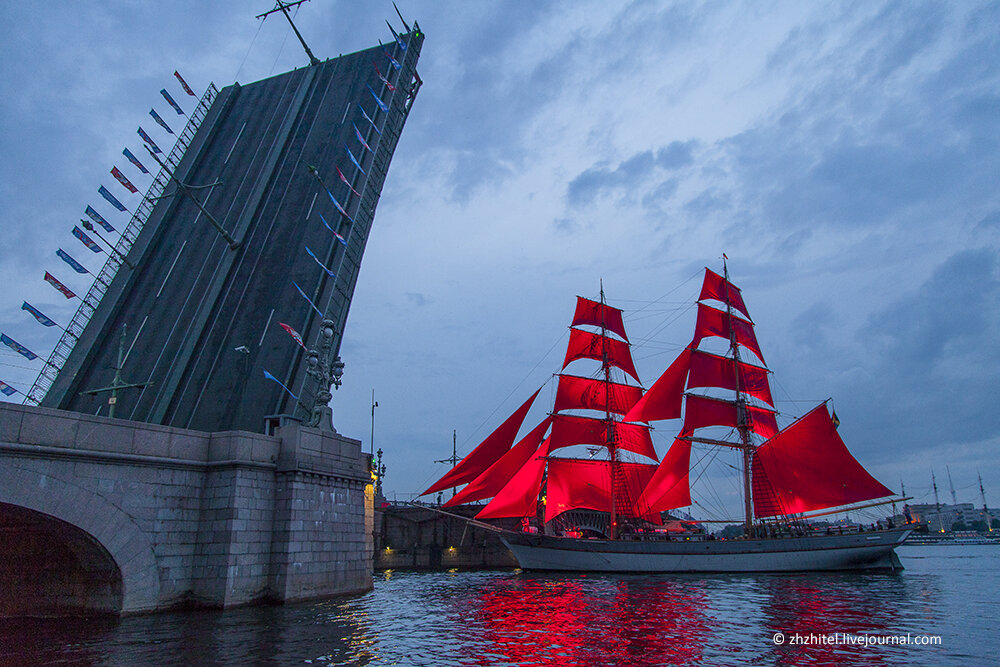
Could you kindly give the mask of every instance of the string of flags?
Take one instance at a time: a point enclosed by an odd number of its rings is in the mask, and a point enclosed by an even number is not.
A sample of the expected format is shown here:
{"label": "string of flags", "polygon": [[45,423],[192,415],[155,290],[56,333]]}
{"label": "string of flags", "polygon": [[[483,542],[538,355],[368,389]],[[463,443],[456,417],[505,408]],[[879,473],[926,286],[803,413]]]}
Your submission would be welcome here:
{"label": "string of flags", "polygon": [[[379,138],[383,135],[374,118],[380,109],[383,113],[389,113],[389,106],[372,87],[371,84],[365,83],[377,107],[376,111],[369,115],[360,101],[356,104],[358,111]],[[317,174],[317,177],[341,217],[337,227],[341,228],[344,224],[350,224],[353,231],[354,220],[337,198],[326,186]],[[326,220],[322,212],[317,212],[323,225],[344,248],[345,254],[349,241]],[[335,280],[338,274],[324,263],[307,244],[304,251],[315,261],[328,277]],[[361,195],[344,173],[339,166],[335,166],[337,177],[358,200],[360,208]],[[292,285],[313,311],[322,319],[325,315],[296,282],[292,280]],[[389,92],[394,93],[397,87],[382,72],[377,62],[372,61],[375,74]],[[302,337],[294,328],[283,322],[277,323],[303,350],[307,349]],[[353,119],[351,124],[358,142],[366,151],[374,156],[375,152]],[[360,174],[367,177],[368,173],[349,146],[345,142],[344,147],[348,158]],[[298,403],[298,397],[277,378],[266,370],[262,368],[265,379],[276,383]],[[403,66],[395,59],[386,46],[379,41],[379,45],[392,67],[397,71]],[[389,28],[401,51],[406,52],[407,44],[388,22]],[[183,87],[188,90],[186,85],[180,75],[174,72]],[[140,128],[140,137],[146,138]],[[346,197],[350,205],[350,193]],[[341,263],[345,255],[341,254]]]}
{"label": "string of flags", "polygon": [[[116,232],[116,227],[89,203],[85,209],[86,220],[82,220],[89,230],[98,231],[90,225],[90,221],[109,234]],[[20,308],[45,328],[57,328],[65,331],[58,323],[25,300]],[[30,361],[41,357],[3,332],[0,336],[1,343]],[[55,255],[79,275],[94,275],[89,269],[62,248],[57,248]],[[112,208],[120,212],[129,213],[131,209],[115,194],[101,183],[98,193]],[[102,247],[78,225],[73,225],[72,235],[94,254],[105,252]],[[44,280],[68,300],[78,297],[77,293],[49,271],[45,271]],[[129,194],[139,194],[139,189],[130,177],[114,164],[109,173]],[[121,153],[139,173],[149,176],[150,172],[129,148],[125,147]],[[165,87],[159,91],[162,97],[178,115],[185,116],[185,112]],[[136,131],[144,143],[155,153],[163,152],[148,133],[140,126]],[[150,108],[149,115],[167,134],[177,136],[173,130],[157,112],[155,108]],[[0,380],[0,393],[8,397],[23,392],[6,382]],[[198,97],[176,69],[173,74],[187,96]]]}

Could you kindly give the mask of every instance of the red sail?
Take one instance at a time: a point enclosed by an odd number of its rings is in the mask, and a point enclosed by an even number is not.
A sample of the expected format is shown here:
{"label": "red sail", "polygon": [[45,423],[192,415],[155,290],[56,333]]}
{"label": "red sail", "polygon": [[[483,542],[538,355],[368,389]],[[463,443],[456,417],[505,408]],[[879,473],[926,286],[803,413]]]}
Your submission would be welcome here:
{"label": "red sail", "polygon": [[893,495],[892,491],[873,478],[849,452],[840,436],[824,404],[822,404],[766,442],[756,450],[753,460],[752,471],[755,489],[770,490],[775,503],[761,503],[755,507],[755,515],[759,517],[797,513],[849,504]]}
{"label": "red sail", "polygon": [[744,303],[739,289],[724,278],[706,268],[706,272],[704,281],[699,300],[712,299],[728,304],[742,313],[749,319],[750,317]]}
{"label": "red sail", "polygon": [[571,326],[583,325],[601,326],[619,335],[627,342],[628,338],[625,332],[622,316],[622,312],[618,309],[578,296],[577,306]]}
{"label": "red sail", "polygon": [[738,389],[773,406],[773,400],[768,381],[766,369],[739,362],[739,383],[735,369],[736,365],[732,359],[700,351],[693,351],[687,387],[715,387],[734,390]]}
{"label": "red sail", "polygon": [[[709,426],[727,426],[735,428],[738,426],[736,406],[733,402],[689,394],[687,398],[683,431],[690,434],[694,429]],[[750,430],[766,439],[776,435],[778,430],[774,412],[766,409],[752,406],[746,406],[751,421]]]}
{"label": "red sail", "polygon": [[512,446],[518,431],[532,403],[540,390],[539,388],[529,399],[478,446],[452,469],[421,495],[425,495],[472,481],[504,455]]}
{"label": "red sail", "polygon": [[[574,445],[607,445],[607,424],[603,419],[557,414],[552,417],[551,450]],[[648,426],[636,424],[613,422],[613,436],[616,447],[658,460],[650,435]]]}
{"label": "red sail", "polygon": [[[587,509],[611,512],[610,462],[586,460],[550,458],[548,468],[545,515],[546,522],[567,511],[575,509]],[[617,467],[621,474],[622,483],[625,489],[632,490],[634,494],[646,486],[656,469],[654,465],[619,462]],[[620,507],[619,511],[625,515],[634,515],[634,508]]]}
{"label": "red sail", "polygon": [[[764,358],[759,347],[752,324],[735,316],[730,317],[726,312],[698,303],[698,313],[692,347],[696,347],[705,336],[715,336],[730,340],[734,338],[737,343],[752,351],[763,362]],[[731,329],[735,336],[730,335]]]}
{"label": "red sail", "polygon": [[522,517],[536,516],[537,510],[538,496],[545,467],[549,443],[547,438],[512,479],[494,496],[493,500],[475,516],[479,519]]}
{"label": "red sail", "polygon": [[642,394],[642,388],[616,383],[607,383],[601,380],[568,375],[560,375],[554,406],[556,412],[567,409],[587,409],[603,411],[607,410],[619,414],[624,414],[638,401]]}
{"label": "red sail", "polygon": [[672,419],[681,417],[681,405],[684,388],[684,383],[689,369],[691,354],[691,348],[684,350],[625,416],[623,420],[632,422]]}
{"label": "red sail", "polygon": [[563,369],[573,361],[582,358],[601,360],[606,351],[609,363],[628,373],[639,382],[638,375],[632,359],[628,343],[597,334],[572,328]]}
{"label": "red sail", "polygon": [[504,487],[525,464],[541,443],[551,422],[551,416],[543,421],[495,463],[473,480],[461,491],[444,504],[445,508],[493,497]]}
{"label": "red sail", "polygon": [[637,514],[646,515],[689,505],[691,504],[689,479],[691,442],[680,438],[688,434],[682,432],[665,455],[659,466],[636,503]]}

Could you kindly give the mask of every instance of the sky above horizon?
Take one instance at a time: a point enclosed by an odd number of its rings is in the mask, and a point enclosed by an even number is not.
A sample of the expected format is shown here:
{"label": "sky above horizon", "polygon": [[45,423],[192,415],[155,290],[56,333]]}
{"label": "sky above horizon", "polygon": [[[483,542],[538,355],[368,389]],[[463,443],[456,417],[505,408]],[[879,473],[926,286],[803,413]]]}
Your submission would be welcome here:
{"label": "sky above horizon", "polygon": [[[946,465],[962,502],[980,503],[976,474],[981,471],[990,506],[1000,505],[1000,348],[994,341],[1000,324],[1000,4],[987,2],[555,3],[396,0],[406,21],[418,21],[426,37],[418,68],[424,82],[399,142],[378,208],[341,349],[347,370],[333,402],[337,430],[370,446],[372,390],[376,397],[375,447],[385,450],[387,495],[404,500],[444,475],[455,429],[461,457],[547,381],[522,434],[550,407],[577,294],[596,299],[602,283],[610,303],[623,309],[642,383],[648,387],[690,339],[703,267],[722,271],[722,253],[754,319],[784,424],[831,396],[849,449],[882,483],[931,503],[930,472],[936,473],[942,503],[949,501]],[[41,279],[48,270],[80,294],[90,285],[54,255],[61,247],[96,272],[100,266],[69,232],[88,204],[108,211],[96,188],[103,184],[127,204],[136,201],[107,172],[117,164],[143,192],[150,183],[120,156],[125,146],[138,155],[137,124],[170,146],[147,112],[177,118],[158,94],[165,86],[189,112],[193,106],[171,75],[177,69],[200,95],[209,84],[249,83],[309,63],[282,17],[253,18],[274,6],[270,0],[154,5],[116,1],[5,5],[0,10],[2,40],[0,201],[5,209],[0,268],[8,283],[0,308],[2,331],[45,358],[59,337],[19,309],[25,300],[62,325],[77,308]],[[390,1],[313,0],[297,8],[297,25],[318,58],[334,57],[392,39],[385,21],[401,28]],[[41,365],[1,347],[0,380],[27,392]],[[656,447],[665,452],[677,425],[658,424]]]}

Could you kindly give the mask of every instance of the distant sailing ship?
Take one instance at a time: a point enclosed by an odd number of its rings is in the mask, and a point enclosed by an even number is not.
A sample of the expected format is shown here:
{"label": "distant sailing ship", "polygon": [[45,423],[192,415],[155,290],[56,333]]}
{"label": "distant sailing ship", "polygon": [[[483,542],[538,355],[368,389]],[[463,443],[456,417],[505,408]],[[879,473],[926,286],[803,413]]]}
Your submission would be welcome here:
{"label": "distant sailing ship", "polygon": [[[552,411],[515,445],[514,440],[540,388],[474,450],[421,495],[466,484],[444,507],[492,499],[476,516],[475,524],[496,531],[524,569],[647,572],[714,571],[718,572],[865,569],[902,569],[894,550],[911,533],[908,527],[879,526],[869,531],[814,531],[805,523],[806,513],[835,508],[845,511],[884,503],[858,504],[895,495],[873,477],[850,455],[824,402],[784,429],[778,429],[766,365],[740,290],[730,282],[726,266],[721,276],[707,269],[698,302],[694,338],[647,391],[625,378],[639,382],[621,311],[606,304],[602,288],[600,302],[578,297]],[[714,540],[701,533],[670,533],[684,528],[677,520],[664,527],[663,513],[691,504],[689,478],[692,443],[741,450],[744,537],[733,540]],[[678,434],[661,461],[652,444],[649,421],[683,419]],[[600,370],[589,377],[565,373],[566,368],[581,358],[600,361]],[[714,338],[728,340],[728,352],[718,355],[701,349],[702,341]],[[554,456],[554,451],[583,445],[589,457]],[[714,439],[699,435],[708,427],[728,427],[728,434]],[[746,362],[751,353],[760,364]]]}

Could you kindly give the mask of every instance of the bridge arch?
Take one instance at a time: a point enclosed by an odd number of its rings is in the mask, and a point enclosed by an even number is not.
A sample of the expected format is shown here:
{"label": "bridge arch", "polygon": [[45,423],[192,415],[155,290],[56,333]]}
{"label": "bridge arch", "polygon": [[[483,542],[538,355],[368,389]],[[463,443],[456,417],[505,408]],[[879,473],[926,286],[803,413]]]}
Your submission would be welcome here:
{"label": "bridge arch", "polygon": [[[30,564],[21,564],[23,574],[32,580],[49,582],[33,592],[51,596],[52,607],[73,607],[115,613],[152,610],[157,607],[160,595],[160,584],[156,558],[150,539],[128,514],[97,492],[30,467],[6,462],[0,469],[0,527],[4,532],[7,553],[0,551],[0,561],[9,556],[17,558],[33,553],[41,559],[33,573]],[[54,577],[47,577],[45,567],[56,564]],[[60,603],[61,591],[67,594]]]}

